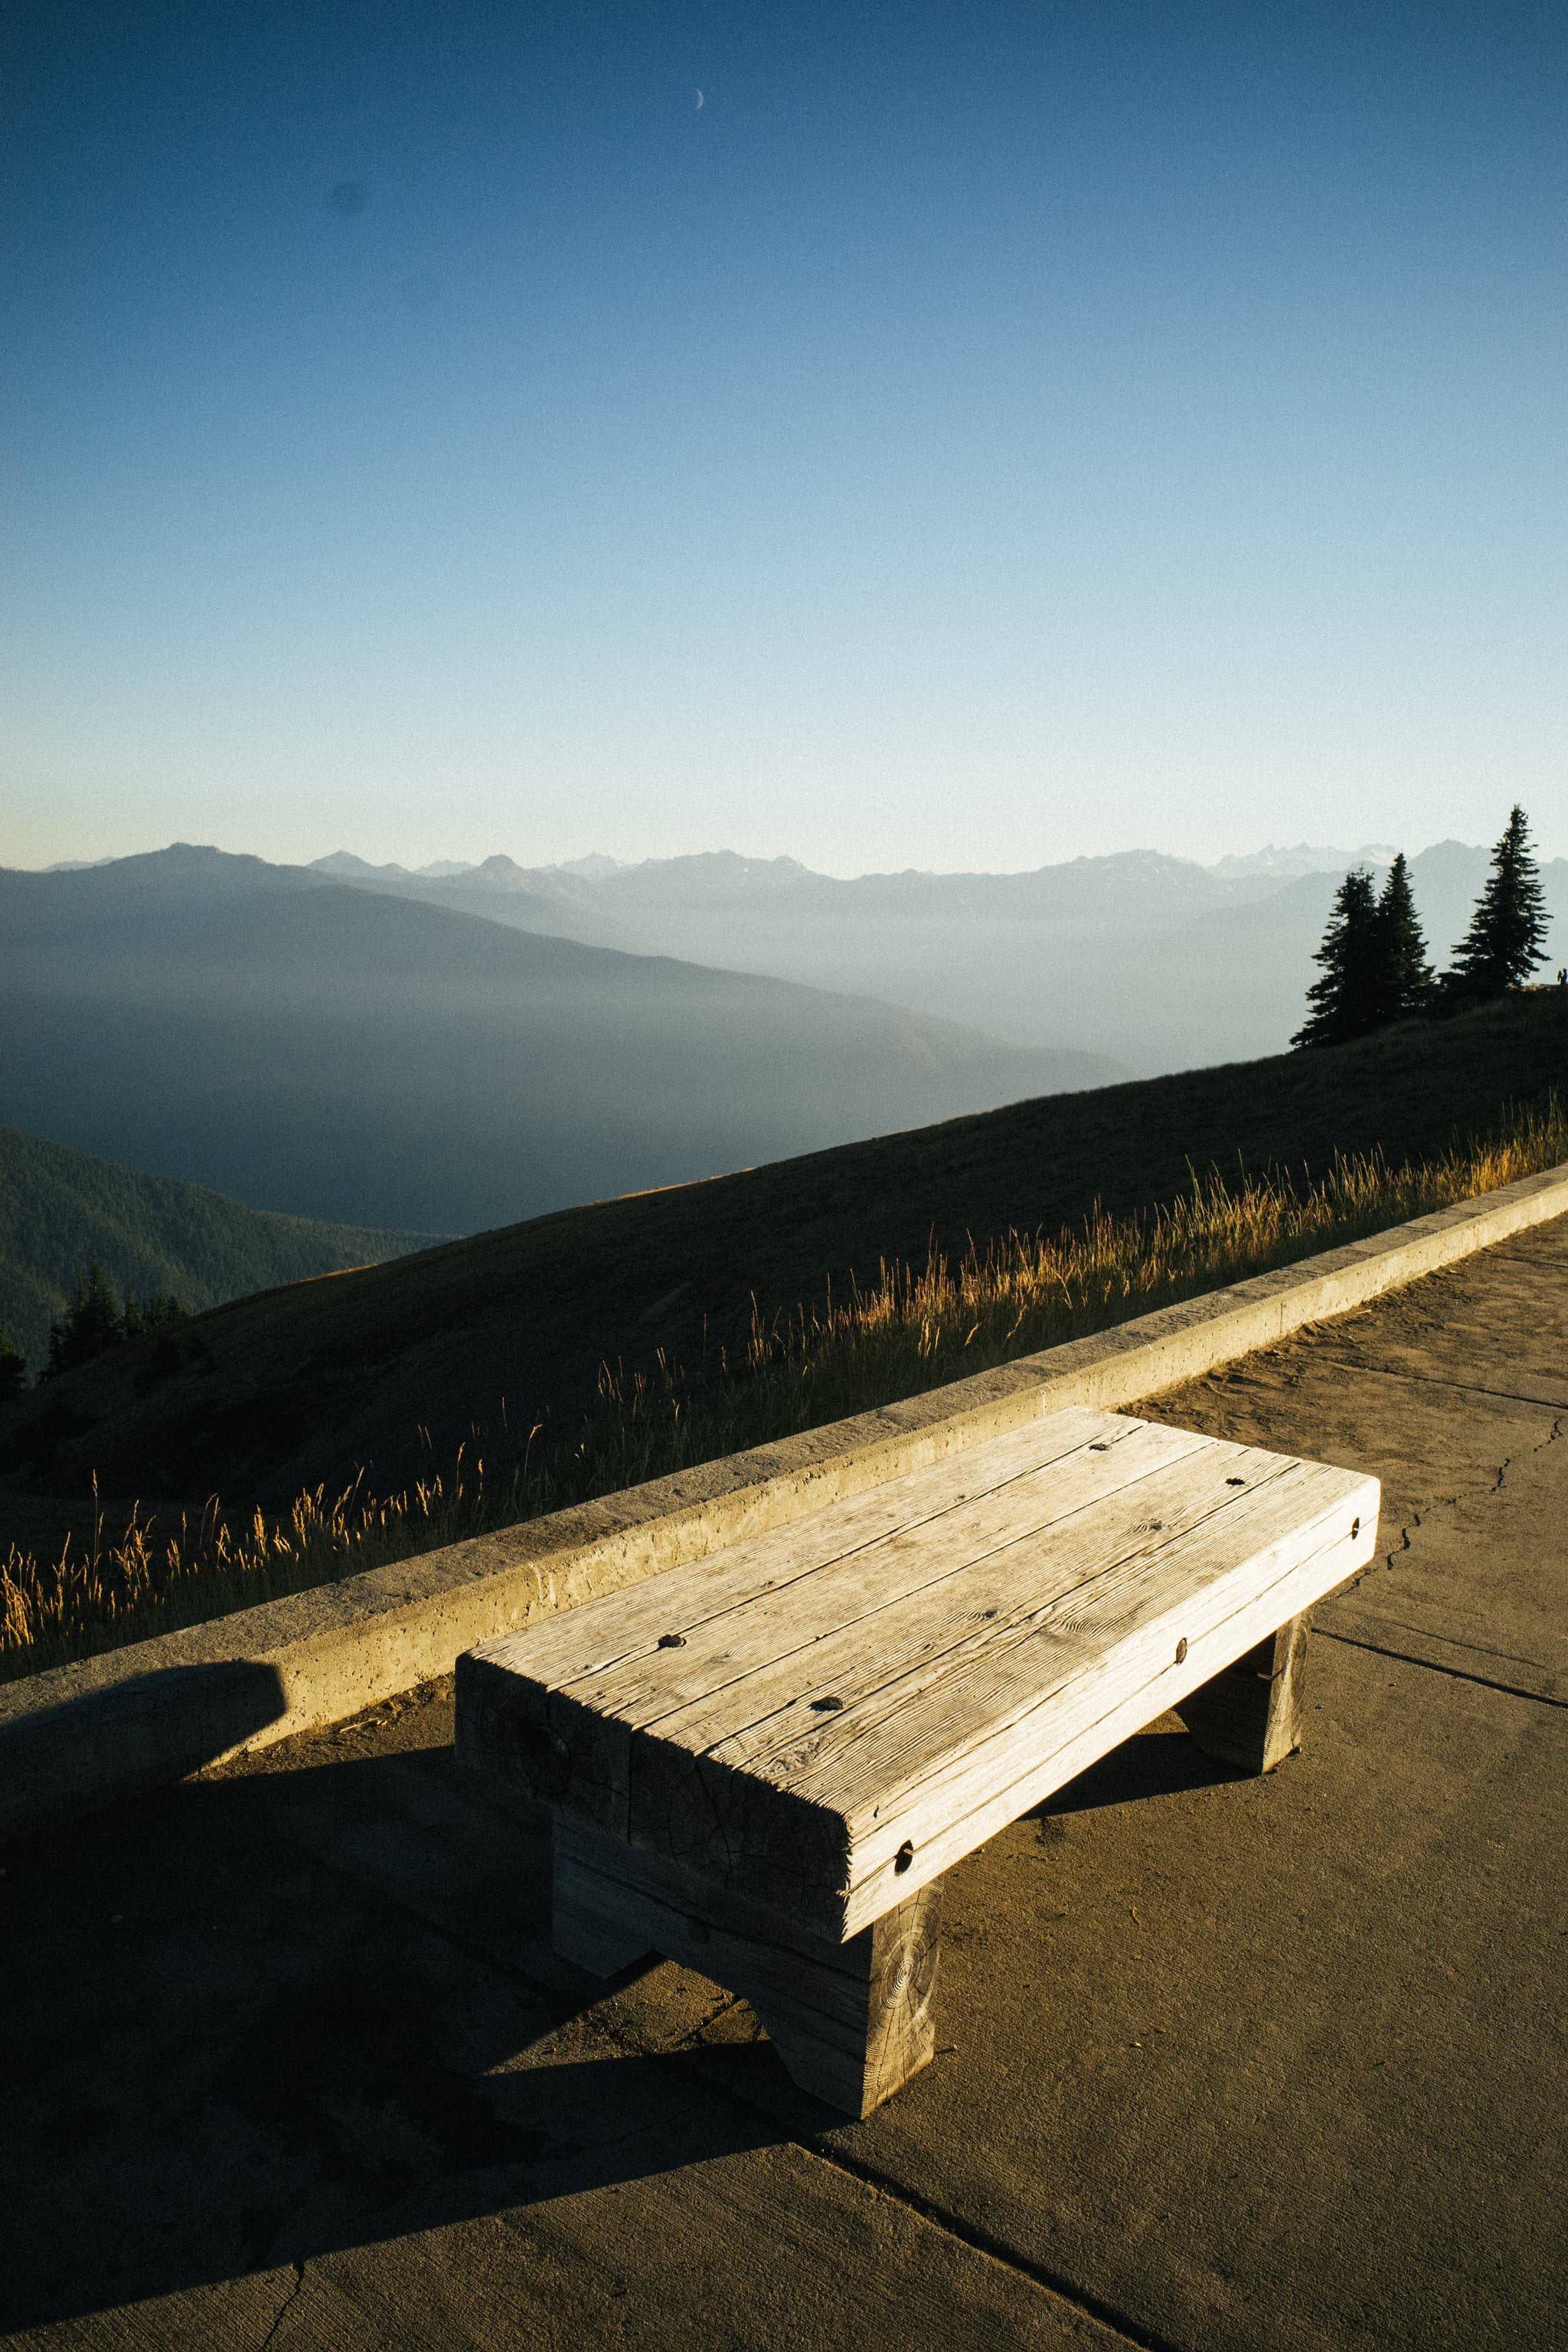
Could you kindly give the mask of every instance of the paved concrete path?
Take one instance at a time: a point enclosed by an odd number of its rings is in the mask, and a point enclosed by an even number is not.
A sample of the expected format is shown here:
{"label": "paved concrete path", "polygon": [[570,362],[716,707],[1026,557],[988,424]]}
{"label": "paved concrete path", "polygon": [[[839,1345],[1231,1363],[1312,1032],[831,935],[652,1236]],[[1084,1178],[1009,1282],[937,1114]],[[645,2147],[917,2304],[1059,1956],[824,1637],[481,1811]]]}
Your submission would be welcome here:
{"label": "paved concrete path", "polygon": [[1261,1784],[1205,1763],[1172,1719],[1150,1728],[950,1878],[937,2064],[868,2124],[844,2125],[791,2087],[743,2005],[669,1963],[605,1992],[549,1954],[547,1853],[539,1824],[497,1808],[454,1771],[447,1687],[5,1857],[0,2320],[26,2346],[354,2352],[378,2347],[1176,2347],[1219,2352],[1568,2345],[1564,1847],[1568,1759],[1568,1226],[1551,1227],[1158,1402],[1159,1416],[1378,1472],[1388,1501],[1374,1568],[1319,1615],[1305,1752]]}

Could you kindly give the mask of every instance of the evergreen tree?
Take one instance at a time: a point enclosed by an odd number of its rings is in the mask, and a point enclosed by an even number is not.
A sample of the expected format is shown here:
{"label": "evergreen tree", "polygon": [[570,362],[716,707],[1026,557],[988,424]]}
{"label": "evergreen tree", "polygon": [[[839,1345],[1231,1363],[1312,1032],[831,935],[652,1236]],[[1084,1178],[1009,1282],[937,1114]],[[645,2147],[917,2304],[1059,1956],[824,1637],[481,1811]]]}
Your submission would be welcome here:
{"label": "evergreen tree", "polygon": [[10,1340],[4,1325],[0,1325],[0,1407],[20,1396],[25,1386],[26,1375],[25,1359]]}
{"label": "evergreen tree", "polygon": [[1436,983],[1426,958],[1426,942],[1411,890],[1406,860],[1402,851],[1393,861],[1377,903],[1376,915],[1379,936],[1373,1008],[1378,1024],[1410,1017],[1428,1009]]}
{"label": "evergreen tree", "polygon": [[1370,876],[1361,867],[1348,872],[1335,896],[1331,915],[1314,961],[1323,967],[1323,976],[1306,992],[1312,1013],[1290,1043],[1300,1048],[1343,1044],[1370,1033],[1381,1017],[1378,1007],[1383,942],[1377,902]]}
{"label": "evergreen tree", "polygon": [[1492,999],[1521,985],[1545,957],[1544,944],[1549,924],[1538,867],[1531,848],[1525,811],[1515,803],[1507,828],[1493,850],[1490,873],[1464,940],[1455,948],[1453,970],[1444,975],[1444,991],[1459,1001]]}
{"label": "evergreen tree", "polygon": [[165,1331],[187,1320],[187,1314],[175,1293],[153,1294],[139,1302],[128,1288],[121,1329],[127,1339],[148,1333]]}
{"label": "evergreen tree", "polygon": [[189,1318],[176,1294],[153,1294],[139,1301],[128,1288],[122,1310],[112,1288],[94,1258],[86,1285],[78,1276],[75,1299],[61,1321],[52,1325],[47,1362],[39,1378],[48,1380],[90,1360],[124,1341],[153,1333],[165,1334]]}
{"label": "evergreen tree", "polygon": [[41,1377],[48,1380],[92,1360],[124,1340],[124,1328],[112,1286],[104,1279],[96,1259],[92,1260],[86,1286],[78,1276],[75,1299],[62,1321],[52,1325],[47,1361]]}

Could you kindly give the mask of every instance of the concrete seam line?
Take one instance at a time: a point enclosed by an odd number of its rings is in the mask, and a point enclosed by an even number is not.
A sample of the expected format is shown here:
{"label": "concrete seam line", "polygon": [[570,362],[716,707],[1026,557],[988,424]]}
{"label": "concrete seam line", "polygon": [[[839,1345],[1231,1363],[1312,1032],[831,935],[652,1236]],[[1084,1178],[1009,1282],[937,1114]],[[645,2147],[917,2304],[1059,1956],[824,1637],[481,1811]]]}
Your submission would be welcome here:
{"label": "concrete seam line", "polygon": [[792,2143],[823,2163],[879,2193],[963,2244],[1091,2320],[1106,2333],[1143,2352],[1185,2352],[1174,2340],[1145,2329],[1128,2315],[1068,2278],[1023,2253],[983,2226],[969,2221],[844,2149],[814,2138]]}
{"label": "concrete seam line", "polygon": [[1519,1391],[1505,1391],[1477,1382],[1443,1379],[1434,1374],[1424,1374],[1388,1367],[1362,1364],[1344,1360],[1326,1358],[1319,1360],[1336,1371],[1405,1381],[1408,1383],[1438,1387],[1457,1394],[1483,1395],[1502,1401],[1518,1402],[1552,1412],[1568,1412],[1568,1400],[1536,1396]]}
{"label": "concrete seam line", "polygon": [[[1105,2330],[1143,2352],[1181,2352],[1163,2339],[1136,2332],[1127,2316],[1092,2299],[1066,2279],[1035,2265],[1016,2251],[973,2230],[875,2169],[845,2159],[839,2152],[814,2138],[791,2137],[786,2144],[881,2194],[951,2238],[1095,2320]],[[559,2032],[577,2012],[553,1986],[458,1932],[447,1921],[427,1914],[405,1898],[377,1892],[421,1932],[431,1935],[503,1981],[525,1989],[555,2020],[551,2032]],[[777,2117],[766,2105],[712,2078],[701,2063],[701,2043],[690,2034],[667,2053],[703,2095],[776,2127]],[[342,1863],[322,1856],[305,1841],[289,1840],[293,1849],[351,1889],[362,1890],[363,1883]],[[622,2049],[658,2055],[657,2046],[632,2034],[611,2031]],[[742,1997],[726,1994],[719,2013]]]}
{"label": "concrete seam line", "polygon": [[1560,1709],[1568,1708],[1568,1699],[1528,1689],[1432,1659],[1421,1657],[1325,1627],[1313,1626],[1314,1635],[1427,1671],[1519,1698],[1526,1702]]}
{"label": "concrete seam line", "polygon": [[1080,1405],[1117,1411],[1254,1351],[1568,1211],[1568,1164],[1403,1225],[898,1402],[529,1522],[0,1686],[0,1837],[22,1833],[56,1815],[179,1778],[205,1764],[337,1721],[449,1670],[461,1651],[561,1609],[712,1552],[1059,1409]]}

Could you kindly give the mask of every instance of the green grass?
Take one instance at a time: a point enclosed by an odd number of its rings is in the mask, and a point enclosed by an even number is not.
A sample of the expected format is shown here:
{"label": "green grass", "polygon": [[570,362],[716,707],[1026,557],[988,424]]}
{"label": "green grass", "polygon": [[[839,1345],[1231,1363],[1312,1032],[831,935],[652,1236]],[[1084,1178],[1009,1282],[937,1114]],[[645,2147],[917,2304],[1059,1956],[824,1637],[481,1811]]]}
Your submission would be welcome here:
{"label": "green grass", "polygon": [[1337,1157],[1324,1177],[1196,1177],[1185,1195],[1143,1214],[1115,1217],[1095,1211],[1077,1231],[1008,1236],[956,1260],[884,1264],[876,1283],[840,1299],[754,1321],[739,1357],[681,1365],[658,1357],[651,1372],[628,1377],[605,1365],[591,1408],[568,1422],[535,1421],[424,1477],[380,1496],[361,1486],[302,1493],[281,1516],[256,1510],[231,1521],[216,1496],[200,1515],[161,1521],[137,1511],[112,1534],[98,1517],[90,1544],[44,1560],[13,1544],[0,1569],[0,1678],[16,1676],[397,1560],[890,1402],[1416,1217],[1568,1160],[1568,1118],[1554,1097],[1543,1113],[1521,1112],[1445,1154],[1393,1164],[1379,1154]]}

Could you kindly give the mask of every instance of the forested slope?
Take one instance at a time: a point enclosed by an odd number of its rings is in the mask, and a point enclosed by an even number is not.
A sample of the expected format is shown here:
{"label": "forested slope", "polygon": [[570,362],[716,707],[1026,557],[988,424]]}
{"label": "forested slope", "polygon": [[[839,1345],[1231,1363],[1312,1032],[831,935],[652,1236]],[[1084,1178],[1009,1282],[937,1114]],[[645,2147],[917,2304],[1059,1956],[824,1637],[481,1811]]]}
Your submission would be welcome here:
{"label": "forested slope", "polygon": [[10,1128],[0,1128],[0,1321],[36,1371],[47,1351],[49,1328],[93,1259],[121,1295],[128,1288],[141,1297],[174,1291],[192,1312],[303,1277],[379,1262],[427,1245],[436,1236],[336,1224],[252,1209],[200,1186],[130,1169]]}

